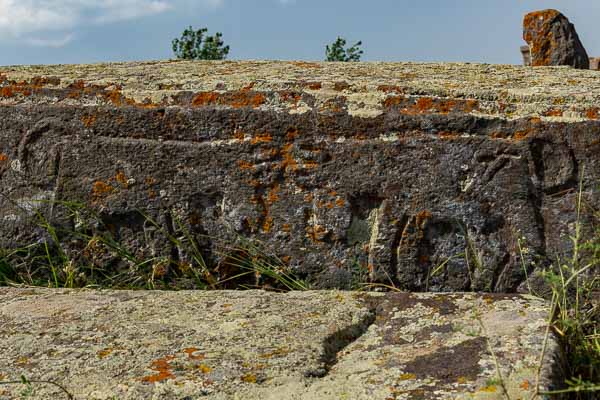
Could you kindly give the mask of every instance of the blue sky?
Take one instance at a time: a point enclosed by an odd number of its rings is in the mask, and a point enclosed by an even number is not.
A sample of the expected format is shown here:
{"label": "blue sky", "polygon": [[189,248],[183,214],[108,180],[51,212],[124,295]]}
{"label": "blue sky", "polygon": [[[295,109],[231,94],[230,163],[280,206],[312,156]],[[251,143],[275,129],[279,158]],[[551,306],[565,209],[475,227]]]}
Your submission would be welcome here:
{"label": "blue sky", "polygon": [[222,31],[226,43],[231,46],[230,59],[288,59],[321,60],[324,56],[324,46],[341,34],[351,42],[363,40],[364,61],[461,61],[517,64],[521,62],[518,48],[522,44],[521,33],[522,16],[528,11],[553,7],[565,13],[574,24],[590,56],[600,56],[600,0],[276,0],[0,0],[0,65],[25,64],[86,63],[90,62],[167,59],[172,57],[170,41],[189,25],[208,27],[210,32]]}

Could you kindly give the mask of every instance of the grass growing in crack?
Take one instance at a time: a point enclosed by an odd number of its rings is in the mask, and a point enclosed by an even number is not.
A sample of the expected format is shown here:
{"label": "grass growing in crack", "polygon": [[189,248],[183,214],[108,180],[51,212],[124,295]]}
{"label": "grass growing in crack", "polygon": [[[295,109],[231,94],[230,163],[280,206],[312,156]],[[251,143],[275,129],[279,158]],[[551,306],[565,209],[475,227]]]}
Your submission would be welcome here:
{"label": "grass growing in crack", "polygon": [[[193,234],[175,217],[173,230],[167,229],[145,213],[139,212],[144,222],[182,254],[184,254],[187,261],[162,255],[147,255],[130,248],[119,240],[119,236],[95,213],[80,203],[54,201],[51,206],[62,206],[73,226],[67,227],[53,224],[38,211],[35,215],[35,225],[44,232],[44,238],[32,244],[16,249],[0,249],[0,285],[20,285],[73,288],[78,287],[101,287],[119,289],[238,289],[264,288],[283,291],[308,289],[308,285],[293,275],[286,264],[277,256],[269,252],[261,242],[239,236],[231,243],[201,235]],[[220,256],[221,261],[211,264],[206,260],[198,241],[200,235],[212,243],[214,253]],[[77,243],[74,250],[68,248],[68,243]]]}

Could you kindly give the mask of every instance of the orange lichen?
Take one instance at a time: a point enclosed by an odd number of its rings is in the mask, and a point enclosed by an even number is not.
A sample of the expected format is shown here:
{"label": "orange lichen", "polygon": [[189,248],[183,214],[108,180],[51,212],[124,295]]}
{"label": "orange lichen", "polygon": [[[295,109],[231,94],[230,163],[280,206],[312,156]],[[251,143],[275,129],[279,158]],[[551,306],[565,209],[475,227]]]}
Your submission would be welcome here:
{"label": "orange lichen", "polygon": [[306,169],[315,169],[317,168],[319,164],[317,162],[313,161],[306,161],[303,163],[303,167]]}
{"label": "orange lichen", "polygon": [[106,348],[106,349],[98,351],[97,354],[98,358],[102,359],[105,358],[113,352],[113,349],[111,348]]}
{"label": "orange lichen", "polygon": [[9,158],[6,154],[2,153],[0,153],[0,163],[4,163],[8,161],[9,159]]}
{"label": "orange lichen", "polygon": [[594,120],[598,119],[600,109],[596,107],[595,107],[587,110],[585,115],[588,119],[592,119]]}
{"label": "orange lichen", "polygon": [[443,131],[442,131],[438,133],[438,135],[441,139],[448,140],[453,140],[461,136],[455,132]]}
{"label": "orange lichen", "polygon": [[335,200],[335,204],[339,207],[344,207],[346,203],[344,199],[340,198],[338,198]]}
{"label": "orange lichen", "polygon": [[496,393],[497,391],[497,390],[496,386],[491,385],[493,386],[488,386],[480,389],[479,391],[481,392],[490,393]]}
{"label": "orange lichen", "polygon": [[422,113],[425,112],[429,111],[433,106],[433,99],[428,97],[422,97],[417,100],[417,101],[415,106],[417,111]]}
{"label": "orange lichen", "polygon": [[90,128],[92,126],[96,123],[97,117],[95,114],[90,114],[92,115],[88,115],[82,116],[81,120],[86,128]]}
{"label": "orange lichen", "polygon": [[432,217],[432,213],[431,212],[427,210],[422,210],[424,211],[419,212],[416,217],[416,225],[421,228],[422,228],[426,221]]}
{"label": "orange lichen", "polygon": [[290,353],[290,349],[286,347],[282,347],[266,353],[259,355],[260,358],[267,359],[278,357],[282,357]]}
{"label": "orange lichen", "polygon": [[166,356],[166,357],[153,361],[151,365],[150,369],[157,372],[156,374],[148,376],[142,378],[142,381],[148,383],[154,383],[159,382],[170,379],[174,379],[176,377],[172,372],[172,368],[169,362],[176,358],[173,356]]}
{"label": "orange lichen", "polygon": [[531,62],[531,66],[545,66],[550,65],[550,58],[558,44],[555,40],[551,24],[560,13],[556,10],[548,9],[546,10],[532,12],[526,15],[523,23],[524,31],[523,39],[529,44],[532,57]]}
{"label": "orange lichen", "polygon": [[405,374],[401,374],[399,378],[401,380],[412,380],[416,379],[416,375],[412,373],[403,373]]}
{"label": "orange lichen", "polygon": [[314,82],[312,83],[308,83],[307,86],[309,89],[314,90],[320,90],[322,88],[322,84],[319,82]]}
{"label": "orange lichen", "polygon": [[126,176],[123,172],[120,171],[116,174],[115,179],[123,188],[128,188],[129,184],[128,185],[128,180]]}
{"label": "orange lichen", "polygon": [[383,104],[385,108],[389,108],[393,106],[398,106],[404,103],[406,99],[404,96],[392,96],[394,97],[389,97],[384,100]]}
{"label": "orange lichen", "polygon": [[193,354],[199,351],[199,349],[198,348],[190,347],[192,348],[187,348],[183,350],[188,356],[189,359],[194,360],[202,360],[206,357],[202,354],[194,355],[196,354]]}
{"label": "orange lichen", "polygon": [[297,92],[286,91],[282,91],[278,93],[280,96],[282,101],[292,103],[295,105],[301,100],[302,96]]}
{"label": "orange lichen", "polygon": [[297,128],[289,128],[286,132],[286,140],[291,141],[295,139],[299,136],[299,132]]}
{"label": "orange lichen", "polygon": [[204,364],[200,364],[199,366],[198,364],[198,368],[203,374],[207,374],[211,372],[212,370],[212,368]]}
{"label": "orange lichen", "polygon": [[14,94],[11,88],[12,87],[2,87],[1,91],[0,89],[0,94],[1,96],[6,98],[8,97],[12,97]]}
{"label": "orange lichen", "polygon": [[563,111],[560,109],[556,108],[554,109],[550,109],[543,113],[544,116],[549,117],[562,117],[563,115]]}
{"label": "orange lichen", "polygon": [[255,374],[246,374],[241,377],[241,380],[246,383],[250,383],[254,384],[257,383],[257,378]]}
{"label": "orange lichen", "polygon": [[218,96],[218,94],[213,92],[204,92],[197,94],[192,101],[192,106],[196,107],[210,105],[217,104]]}
{"label": "orange lichen", "polygon": [[270,134],[266,133],[261,135],[262,134],[257,135],[251,139],[251,143],[253,144],[264,143],[268,143],[272,142],[273,138]]}
{"label": "orange lichen", "polygon": [[262,93],[256,92],[252,92],[248,90],[242,90],[237,92],[218,93],[212,92],[201,92],[196,95],[192,101],[192,106],[198,107],[210,105],[223,105],[230,106],[234,108],[251,107],[255,109],[266,102],[266,96]]}
{"label": "orange lichen", "polygon": [[116,190],[112,187],[112,186],[102,181],[97,181],[93,183],[92,190],[92,196],[96,199],[112,193]]}
{"label": "orange lichen", "polygon": [[310,225],[306,227],[306,236],[314,242],[320,242],[324,240],[328,232],[325,227],[322,226],[317,224],[313,224],[315,225]]}
{"label": "orange lichen", "polygon": [[291,227],[290,224],[286,223],[284,223],[281,228],[282,231],[285,232],[289,232],[291,231]]}
{"label": "orange lichen", "polygon": [[415,100],[410,100],[403,96],[392,96],[384,100],[383,104],[385,108],[396,107],[401,107],[401,113],[411,115],[429,113],[435,113],[448,114],[452,112],[456,112],[469,113],[478,109],[480,103],[476,100],[464,100],[460,99],[456,100],[448,99],[441,99],[429,97],[420,97]]}
{"label": "orange lichen", "polygon": [[278,193],[280,189],[280,184],[276,184],[268,191],[267,196],[267,203],[270,205],[279,200],[279,197]]}
{"label": "orange lichen", "polygon": [[267,216],[264,220],[262,227],[263,231],[263,232],[268,233],[270,232],[273,226],[273,219],[271,216]]}
{"label": "orange lichen", "polygon": [[513,136],[513,140],[514,139],[518,141],[526,139],[531,132],[528,130],[523,130],[521,131],[516,131]]}
{"label": "orange lichen", "polygon": [[255,168],[254,164],[251,163],[244,160],[239,160],[241,161],[238,161],[239,168],[242,170],[255,170]]}
{"label": "orange lichen", "polygon": [[243,140],[245,137],[245,133],[243,131],[235,129],[233,137],[238,140]]}
{"label": "orange lichen", "polygon": [[281,163],[281,168],[285,171],[296,171],[298,168],[298,164],[292,154],[292,144],[287,144],[282,147],[281,153],[283,160]]}

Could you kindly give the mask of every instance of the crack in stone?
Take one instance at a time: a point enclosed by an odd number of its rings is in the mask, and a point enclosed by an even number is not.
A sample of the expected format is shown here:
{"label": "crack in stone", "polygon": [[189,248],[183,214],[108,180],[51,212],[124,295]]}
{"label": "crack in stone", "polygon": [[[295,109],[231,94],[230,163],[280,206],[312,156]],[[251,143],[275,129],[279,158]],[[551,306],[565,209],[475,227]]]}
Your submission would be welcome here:
{"label": "crack in stone", "polygon": [[377,314],[375,306],[370,306],[369,311],[360,321],[335,332],[327,337],[323,342],[323,351],[319,359],[321,366],[315,369],[309,370],[304,373],[304,376],[308,378],[323,378],[328,375],[333,366],[337,364],[338,360],[337,354],[364,335],[368,330],[371,325],[375,322]]}

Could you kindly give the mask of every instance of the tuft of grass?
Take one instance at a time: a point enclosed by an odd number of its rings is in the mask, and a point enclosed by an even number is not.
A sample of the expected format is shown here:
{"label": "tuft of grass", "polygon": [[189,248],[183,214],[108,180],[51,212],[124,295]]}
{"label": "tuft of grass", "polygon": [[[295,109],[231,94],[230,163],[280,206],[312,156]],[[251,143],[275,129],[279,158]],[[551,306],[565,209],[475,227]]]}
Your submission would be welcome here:
{"label": "tuft of grass", "polygon": [[[592,233],[590,237],[584,238],[581,217],[583,206],[583,185],[580,181],[577,199],[577,215],[574,234],[571,238],[572,252],[570,258],[562,260],[557,258],[556,263],[544,271],[542,275],[551,292],[551,310],[545,341],[545,345],[552,331],[560,342],[564,363],[565,381],[562,389],[543,392],[539,390],[539,381],[546,344],[540,358],[538,373],[537,394],[544,396],[560,396],[576,400],[587,400],[598,399],[600,395],[600,279],[597,273],[600,266],[600,228]],[[592,210],[595,219],[600,222],[600,211]],[[523,245],[519,242],[522,260],[523,258]],[[529,277],[527,283],[530,290]]]}
{"label": "tuft of grass", "polygon": [[[294,276],[287,264],[276,255],[269,252],[264,244],[259,241],[237,236],[232,244],[214,238],[192,234],[179,219],[174,218],[174,232],[167,229],[144,212],[139,211],[145,224],[149,225],[185,257],[175,257],[154,254],[150,256],[121,242],[116,232],[104,223],[103,218],[81,203],[52,201],[52,208],[60,208],[73,225],[68,227],[53,223],[38,211],[34,217],[36,226],[44,232],[43,238],[34,243],[15,249],[0,249],[0,285],[19,285],[74,288],[87,287],[122,289],[210,289],[243,289],[260,288],[283,291],[308,289],[308,284]],[[221,257],[219,262],[209,262],[204,255],[204,250],[198,243],[199,237],[204,237],[214,247],[213,252]]]}

